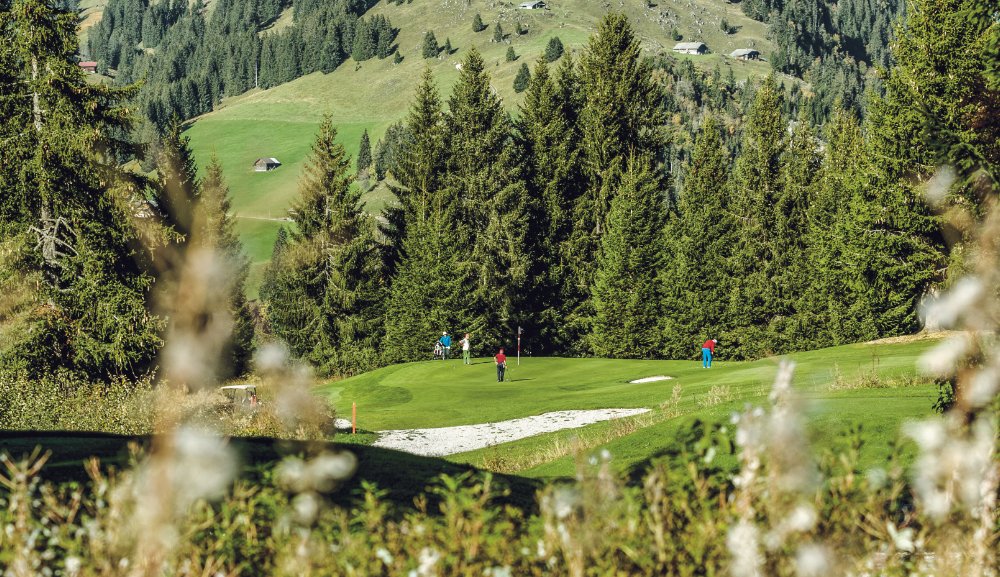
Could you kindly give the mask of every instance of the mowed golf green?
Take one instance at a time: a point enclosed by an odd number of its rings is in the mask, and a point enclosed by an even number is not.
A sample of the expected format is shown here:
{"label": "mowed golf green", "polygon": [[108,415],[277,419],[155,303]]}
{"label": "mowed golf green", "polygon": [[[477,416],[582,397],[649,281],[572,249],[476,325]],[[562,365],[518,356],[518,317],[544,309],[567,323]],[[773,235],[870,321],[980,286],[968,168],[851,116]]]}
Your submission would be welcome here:
{"label": "mowed golf green", "polygon": [[[359,428],[370,431],[476,424],[541,414],[558,410],[644,407],[657,411],[671,396],[675,386],[681,386],[680,416],[642,429],[606,444],[623,468],[647,460],[665,447],[678,428],[694,418],[723,421],[748,403],[765,404],[779,364],[778,357],[751,362],[717,361],[710,370],[702,369],[700,361],[659,361],[549,358],[523,358],[519,367],[512,358],[507,382],[497,383],[492,359],[479,358],[469,367],[457,359],[397,365],[320,387],[319,393],[327,396],[340,416],[350,415],[352,403],[357,404]],[[861,460],[870,466],[884,460],[904,421],[930,415],[937,387],[915,378],[917,359],[938,341],[920,338],[909,342],[889,344],[856,344],[783,356],[796,364],[794,387],[801,392],[806,420],[814,441],[822,447],[836,447],[851,428],[861,425],[865,441]],[[579,434],[580,430],[542,435],[450,458],[480,465],[485,454],[524,455],[551,443],[554,438]],[[544,476],[572,474],[574,464],[567,456],[524,472]],[[874,386],[845,389],[830,386],[837,382],[851,384],[869,380]],[[628,381],[658,375],[671,376],[670,380],[639,384]],[[599,430],[613,425],[604,423],[584,428]],[[725,393],[725,400],[712,405],[719,392]]]}

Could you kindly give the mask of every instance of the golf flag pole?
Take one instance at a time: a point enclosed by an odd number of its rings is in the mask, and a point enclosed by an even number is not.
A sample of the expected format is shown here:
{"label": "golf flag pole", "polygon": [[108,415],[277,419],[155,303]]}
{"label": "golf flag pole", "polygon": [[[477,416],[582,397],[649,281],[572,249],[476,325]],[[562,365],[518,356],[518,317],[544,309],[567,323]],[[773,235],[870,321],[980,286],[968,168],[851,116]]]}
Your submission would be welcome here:
{"label": "golf flag pole", "polygon": [[517,338],[517,367],[520,363],[521,343],[521,336],[523,329],[518,325]]}

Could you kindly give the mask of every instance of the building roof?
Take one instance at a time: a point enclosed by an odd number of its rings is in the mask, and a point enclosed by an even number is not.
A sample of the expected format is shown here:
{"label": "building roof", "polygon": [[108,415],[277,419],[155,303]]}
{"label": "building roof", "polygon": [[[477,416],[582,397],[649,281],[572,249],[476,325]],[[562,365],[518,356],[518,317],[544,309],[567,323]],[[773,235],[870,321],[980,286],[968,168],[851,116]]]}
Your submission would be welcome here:
{"label": "building roof", "polygon": [[534,0],[527,2],[523,2],[518,6],[521,8],[533,8],[539,5],[544,5],[544,0]]}
{"label": "building roof", "polygon": [[262,162],[269,164],[276,164],[280,165],[281,164],[279,160],[273,157],[263,157],[257,159],[254,164],[257,164]]}
{"label": "building roof", "polygon": [[82,61],[78,64],[82,67],[96,67],[98,63],[95,61]]}
{"label": "building roof", "polygon": [[702,42],[678,42],[673,48],[674,51],[681,50],[697,50],[703,48],[707,48],[706,44]]}
{"label": "building roof", "polygon": [[731,57],[738,58],[743,56],[747,56],[755,54],[759,54],[759,51],[755,49],[738,49],[729,54]]}

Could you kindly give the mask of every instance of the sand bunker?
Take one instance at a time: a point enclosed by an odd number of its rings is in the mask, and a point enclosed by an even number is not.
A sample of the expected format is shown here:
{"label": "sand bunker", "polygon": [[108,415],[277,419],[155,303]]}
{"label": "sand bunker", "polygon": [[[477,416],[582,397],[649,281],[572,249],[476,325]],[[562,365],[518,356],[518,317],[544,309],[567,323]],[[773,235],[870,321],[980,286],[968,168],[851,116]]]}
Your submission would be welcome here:
{"label": "sand bunker", "polygon": [[535,416],[492,423],[436,428],[382,431],[373,446],[398,450],[425,456],[444,456],[483,448],[540,434],[575,428],[603,421],[646,413],[650,409],[640,408],[636,409],[610,409],[557,411]]}
{"label": "sand bunker", "polygon": [[654,376],[642,378],[630,381],[628,382],[635,384],[652,382],[666,380],[670,380],[674,377],[669,376],[665,376],[659,375],[661,376]]}

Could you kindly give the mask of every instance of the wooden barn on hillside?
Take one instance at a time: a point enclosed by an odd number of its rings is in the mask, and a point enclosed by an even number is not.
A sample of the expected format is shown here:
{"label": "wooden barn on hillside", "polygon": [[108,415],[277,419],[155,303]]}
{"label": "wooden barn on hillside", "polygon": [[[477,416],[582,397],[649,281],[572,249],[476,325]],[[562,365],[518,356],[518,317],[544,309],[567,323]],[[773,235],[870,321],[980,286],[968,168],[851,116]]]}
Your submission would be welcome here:
{"label": "wooden barn on hillside", "polygon": [[702,55],[706,53],[708,49],[706,44],[702,42],[680,42],[673,47],[672,51],[678,53],[687,54]]}
{"label": "wooden barn on hillside", "polygon": [[730,57],[740,60],[760,60],[760,51],[753,49],[738,49],[730,53]]}
{"label": "wooden barn on hillside", "polygon": [[263,157],[257,159],[253,165],[254,170],[257,172],[265,172],[273,170],[282,165],[279,160],[273,157]]}

